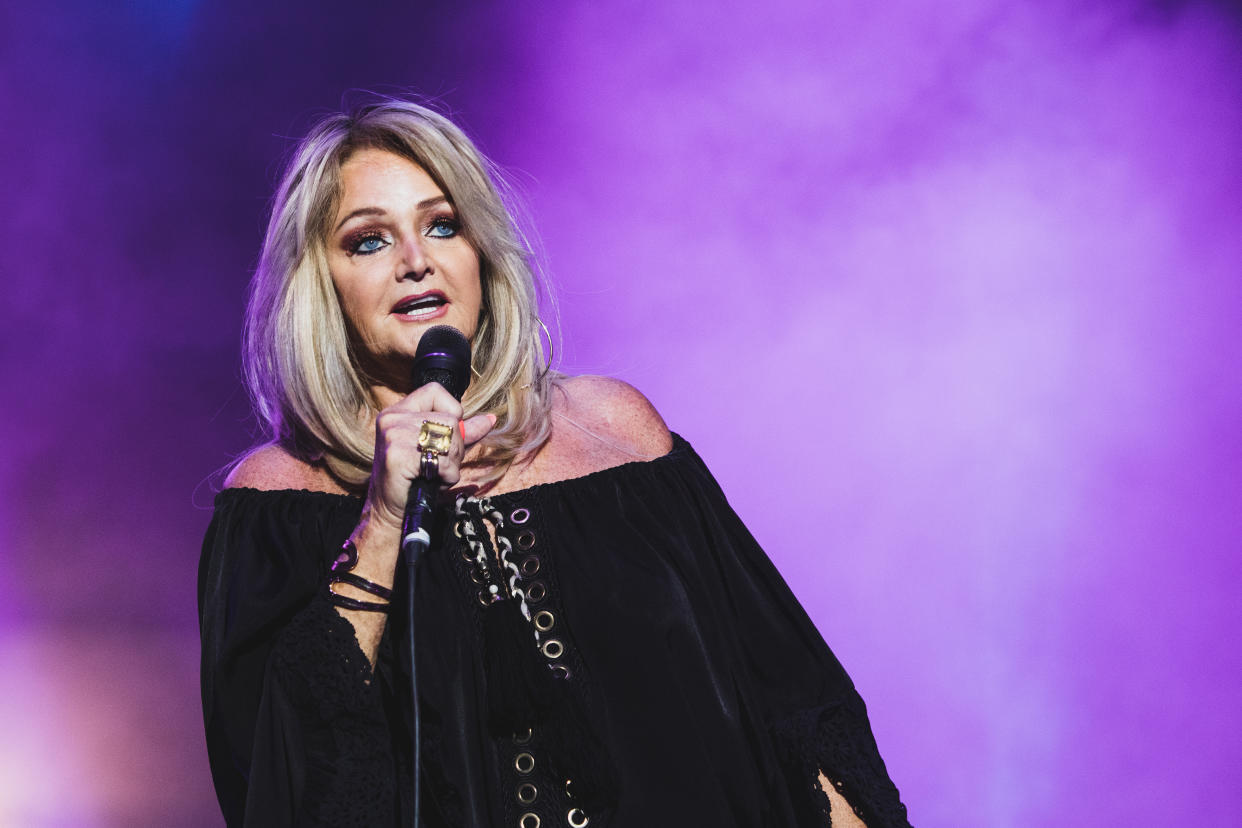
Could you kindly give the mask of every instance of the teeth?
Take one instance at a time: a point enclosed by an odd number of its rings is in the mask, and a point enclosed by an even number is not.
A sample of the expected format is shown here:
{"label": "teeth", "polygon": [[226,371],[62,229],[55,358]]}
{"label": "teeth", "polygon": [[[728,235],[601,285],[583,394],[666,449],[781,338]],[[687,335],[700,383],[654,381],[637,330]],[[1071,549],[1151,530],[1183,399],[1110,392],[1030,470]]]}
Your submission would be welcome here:
{"label": "teeth", "polygon": [[438,297],[426,297],[428,298],[418,300],[410,305],[403,311],[404,315],[416,315],[433,310],[443,304],[444,301]]}

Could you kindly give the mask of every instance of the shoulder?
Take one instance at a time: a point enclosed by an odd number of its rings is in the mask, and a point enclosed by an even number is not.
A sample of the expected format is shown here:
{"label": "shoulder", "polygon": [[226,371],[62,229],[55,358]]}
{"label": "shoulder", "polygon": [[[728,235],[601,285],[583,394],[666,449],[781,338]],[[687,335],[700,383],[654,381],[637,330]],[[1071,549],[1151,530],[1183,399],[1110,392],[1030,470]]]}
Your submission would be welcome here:
{"label": "shoulder", "polygon": [[274,442],[254,448],[239,461],[225,479],[224,488],[250,488],[262,490],[282,490],[289,489],[344,493],[343,489],[325,469],[295,456],[284,447]]}
{"label": "shoulder", "polygon": [[666,454],[672,448],[672,437],[661,415],[644,395],[626,382],[613,378],[590,375],[563,378],[556,384],[560,391],[553,407],[553,416],[557,415],[623,453],[637,457],[650,458]]}

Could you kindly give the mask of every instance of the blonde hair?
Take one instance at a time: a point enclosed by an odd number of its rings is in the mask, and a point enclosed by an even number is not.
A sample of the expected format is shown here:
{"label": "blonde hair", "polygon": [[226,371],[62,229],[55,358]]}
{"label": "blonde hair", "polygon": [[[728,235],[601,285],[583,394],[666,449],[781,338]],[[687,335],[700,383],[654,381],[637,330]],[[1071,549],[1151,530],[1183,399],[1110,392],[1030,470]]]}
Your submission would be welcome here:
{"label": "blonde hair", "polygon": [[484,482],[497,480],[520,455],[537,450],[550,436],[551,387],[558,376],[545,367],[535,283],[537,271],[531,246],[501,197],[504,179],[455,124],[427,107],[400,99],[383,99],[346,114],[334,114],[319,121],[296,148],[276,193],[258,267],[252,281],[244,328],[243,354],[245,378],[256,413],[269,438],[306,461],[322,460],[337,479],[358,487],[370,477],[374,448],[372,425],[377,408],[353,347],[327,264],[326,249],[330,221],[340,205],[342,164],[357,150],[374,147],[407,158],[425,170],[453,204],[464,235],[478,255],[483,296],[479,325],[472,343],[475,376],[462,401],[466,417],[485,412],[498,416],[496,425],[484,441]]}

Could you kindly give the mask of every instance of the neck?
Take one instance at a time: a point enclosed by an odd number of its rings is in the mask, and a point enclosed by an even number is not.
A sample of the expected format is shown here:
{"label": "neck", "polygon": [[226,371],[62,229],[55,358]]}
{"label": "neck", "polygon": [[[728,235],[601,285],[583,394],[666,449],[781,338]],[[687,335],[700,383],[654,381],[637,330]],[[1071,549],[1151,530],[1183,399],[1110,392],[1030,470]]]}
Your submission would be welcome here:
{"label": "neck", "polygon": [[403,393],[383,384],[374,384],[369,387],[372,398],[375,402],[379,411],[396,404],[406,396],[408,392]]}

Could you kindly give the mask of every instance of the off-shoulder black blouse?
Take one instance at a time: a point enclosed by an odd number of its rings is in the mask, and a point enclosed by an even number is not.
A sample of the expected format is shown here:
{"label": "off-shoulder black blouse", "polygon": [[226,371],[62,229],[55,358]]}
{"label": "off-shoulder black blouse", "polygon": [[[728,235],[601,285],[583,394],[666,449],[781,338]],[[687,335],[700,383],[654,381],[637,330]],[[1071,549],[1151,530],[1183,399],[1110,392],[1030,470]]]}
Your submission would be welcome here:
{"label": "off-shoulder black blouse", "polygon": [[[416,601],[424,770],[424,823],[429,826],[666,826],[830,826],[828,799],[817,788],[821,768],[870,827],[908,826],[906,813],[876,747],[863,703],[852,683],[770,561],[750,535],[691,446],[676,435],[669,455],[490,498],[514,551],[533,618],[542,628],[538,651],[573,695],[584,734],[602,746],[617,786],[613,806],[594,814],[578,808],[535,733],[494,737],[488,727],[486,675],[482,663],[482,609],[465,546],[455,535],[453,507],[441,514],[437,543],[421,562]],[[201,555],[198,590],[202,647],[202,694],[210,763],[220,804],[229,826],[408,826],[410,777],[404,594],[399,583],[373,675],[349,625],[323,597],[328,568],[360,517],[360,499],[316,492],[228,489],[218,494]]]}

